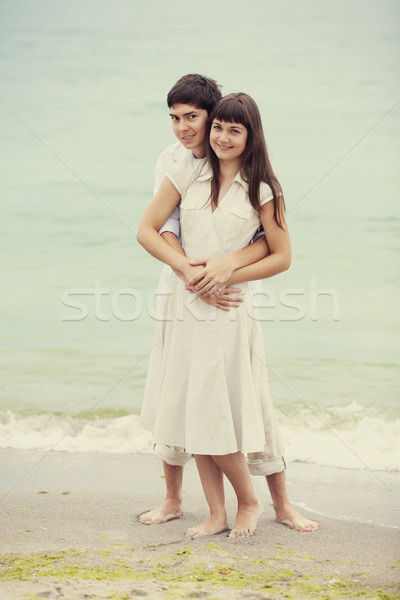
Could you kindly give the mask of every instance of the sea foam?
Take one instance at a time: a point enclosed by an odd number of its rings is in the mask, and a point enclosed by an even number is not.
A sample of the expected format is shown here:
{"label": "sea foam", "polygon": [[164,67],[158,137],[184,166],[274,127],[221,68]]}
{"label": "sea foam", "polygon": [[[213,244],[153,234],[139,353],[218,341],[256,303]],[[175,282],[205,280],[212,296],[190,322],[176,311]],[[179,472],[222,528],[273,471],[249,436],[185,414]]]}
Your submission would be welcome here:
{"label": "sea foam", "polygon": [[[395,471],[400,470],[400,448],[398,444],[400,437],[400,419],[380,416],[373,407],[367,408],[354,403],[345,406],[326,408],[317,412],[311,407],[282,412],[277,411],[285,444],[285,455],[288,461],[297,461],[344,468]],[[130,415],[107,418],[98,416],[90,419],[50,414],[18,415],[10,411],[0,413],[0,448],[33,449],[73,452],[139,453],[152,451],[151,434],[140,429],[138,415]]]}

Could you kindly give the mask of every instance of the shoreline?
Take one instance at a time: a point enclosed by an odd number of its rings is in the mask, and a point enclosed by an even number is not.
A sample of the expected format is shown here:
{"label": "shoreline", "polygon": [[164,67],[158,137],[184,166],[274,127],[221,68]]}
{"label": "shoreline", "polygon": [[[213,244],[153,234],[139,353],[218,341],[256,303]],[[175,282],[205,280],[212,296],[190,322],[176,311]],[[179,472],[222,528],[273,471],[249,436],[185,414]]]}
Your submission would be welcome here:
{"label": "shoreline", "polygon": [[[300,510],[320,522],[320,530],[312,533],[296,532],[276,522],[265,483],[255,478],[256,488],[266,508],[254,537],[234,541],[224,534],[195,540],[185,537],[185,531],[208,516],[206,506],[193,460],[184,469],[184,514],[182,518],[162,525],[144,526],[137,522],[138,514],[157,505],[163,497],[164,481],[159,460],[154,455],[125,455],[52,453],[2,450],[0,458],[3,467],[0,476],[1,543],[0,596],[12,600],[39,598],[79,600],[89,593],[91,598],[134,598],[140,596],[156,599],[201,597],[205,600],[225,600],[291,597],[295,599],[318,598],[399,598],[400,538],[398,529],[336,519]],[[333,479],[330,488],[324,490],[325,480],[316,485],[317,474],[305,484],[306,471],[289,466],[288,487],[292,498],[303,489],[306,497],[313,491],[315,503],[326,502],[334,487],[338,497],[346,492],[354,496],[355,490],[345,490]],[[233,493],[227,484],[227,507],[231,525],[235,515],[235,501]]]}
{"label": "shoreline", "polygon": [[[34,491],[40,482],[49,487],[49,491],[60,489],[69,482],[63,475],[70,465],[74,465],[74,476],[71,482],[79,487],[79,479],[85,472],[84,486],[98,493],[117,485],[121,491],[128,493],[138,491],[146,493],[148,486],[161,499],[164,493],[161,463],[152,453],[75,452],[0,448],[0,460],[2,467],[0,474],[0,498],[15,486],[20,491]],[[318,516],[391,528],[400,530],[400,472],[361,470],[299,462],[289,462],[286,471],[287,488],[291,502],[300,510],[304,510]],[[183,495],[192,488],[202,495],[194,460],[185,467],[185,480],[183,486]],[[147,480],[147,488],[137,489],[136,466],[144,461],[154,473]],[[264,477],[253,476],[252,480],[256,491],[264,503],[271,503]],[[102,481],[98,479],[96,472],[100,463],[106,464],[107,480]],[[226,495],[231,494],[230,486],[226,482]],[[124,474],[122,485],[117,470]]]}

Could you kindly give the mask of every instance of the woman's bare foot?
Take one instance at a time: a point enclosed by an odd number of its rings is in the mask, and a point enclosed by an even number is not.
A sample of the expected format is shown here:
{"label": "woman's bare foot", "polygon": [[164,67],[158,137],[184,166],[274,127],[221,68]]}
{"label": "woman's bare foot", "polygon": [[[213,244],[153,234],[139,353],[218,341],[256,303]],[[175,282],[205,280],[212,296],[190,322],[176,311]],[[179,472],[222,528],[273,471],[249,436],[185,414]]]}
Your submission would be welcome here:
{"label": "woman's bare foot", "polygon": [[278,522],[287,526],[295,530],[305,532],[309,532],[316,531],[319,527],[318,522],[309,519],[303,516],[292,508],[290,504],[278,509],[275,507],[276,519]]}
{"label": "woman's bare foot", "polygon": [[195,527],[191,528],[186,532],[186,536],[188,536],[193,539],[208,536],[215,535],[224,531],[227,531],[229,527],[227,521],[226,514],[219,517],[215,516],[210,517],[207,521]]}
{"label": "woman's bare foot", "polygon": [[251,506],[239,506],[234,529],[230,532],[229,537],[233,538],[244,537],[249,537],[253,535],[259,518],[263,512],[264,508],[260,501],[256,502],[258,503]]}
{"label": "woman's bare foot", "polygon": [[181,509],[181,504],[172,502],[166,500],[163,503],[153,510],[140,515],[139,522],[146,525],[151,525],[164,523],[170,520],[176,519],[181,517],[183,513]]}

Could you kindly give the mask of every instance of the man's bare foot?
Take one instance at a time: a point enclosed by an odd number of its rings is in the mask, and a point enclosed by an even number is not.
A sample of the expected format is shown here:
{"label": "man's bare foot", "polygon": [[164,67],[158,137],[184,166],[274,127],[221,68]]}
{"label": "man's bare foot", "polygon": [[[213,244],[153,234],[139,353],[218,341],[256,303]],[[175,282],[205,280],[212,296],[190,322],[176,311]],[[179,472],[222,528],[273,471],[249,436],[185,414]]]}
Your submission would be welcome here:
{"label": "man's bare foot", "polygon": [[275,508],[276,518],[278,522],[287,526],[295,530],[305,532],[309,532],[316,531],[319,527],[318,522],[309,519],[303,516],[292,508],[290,504],[286,506],[279,509]]}
{"label": "man's bare foot", "polygon": [[211,517],[205,522],[195,527],[191,528],[186,532],[186,536],[188,536],[193,539],[208,536],[215,535],[224,531],[227,531],[229,527],[227,522],[226,513],[224,516],[218,517],[217,516]]}
{"label": "man's bare foot", "polygon": [[258,503],[252,506],[239,507],[234,528],[229,535],[230,538],[249,537],[253,535],[259,518],[263,512],[264,508],[259,500]]}
{"label": "man's bare foot", "polygon": [[143,514],[139,518],[139,522],[146,525],[152,525],[164,523],[170,520],[180,518],[183,514],[180,503],[175,503],[168,501],[164,501],[163,503],[153,510]]}

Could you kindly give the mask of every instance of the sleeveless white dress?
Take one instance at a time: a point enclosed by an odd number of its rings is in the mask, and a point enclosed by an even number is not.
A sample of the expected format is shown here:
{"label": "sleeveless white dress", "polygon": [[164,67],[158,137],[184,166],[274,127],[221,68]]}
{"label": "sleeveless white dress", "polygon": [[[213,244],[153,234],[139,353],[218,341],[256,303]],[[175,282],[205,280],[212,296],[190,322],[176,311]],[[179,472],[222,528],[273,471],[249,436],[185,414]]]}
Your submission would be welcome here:
{"label": "sleeveless white dress", "polygon": [[[170,289],[163,291],[159,307],[160,312],[148,371],[140,422],[143,428],[152,432],[154,444],[181,447],[188,453],[222,455],[239,451],[244,453],[267,452],[271,456],[282,455],[282,443],[269,391],[262,333],[252,301],[251,291],[247,283],[236,286],[242,288],[244,300],[239,307],[227,312],[212,307],[186,290],[183,281],[173,273]],[[213,212],[209,201],[212,172],[205,160],[177,162],[167,175],[181,195],[180,212],[182,245],[188,258],[220,257],[234,252],[248,245],[260,223],[259,216],[249,202],[246,183],[238,173],[231,187]],[[273,198],[269,185],[263,183],[260,192],[262,206]]]}

